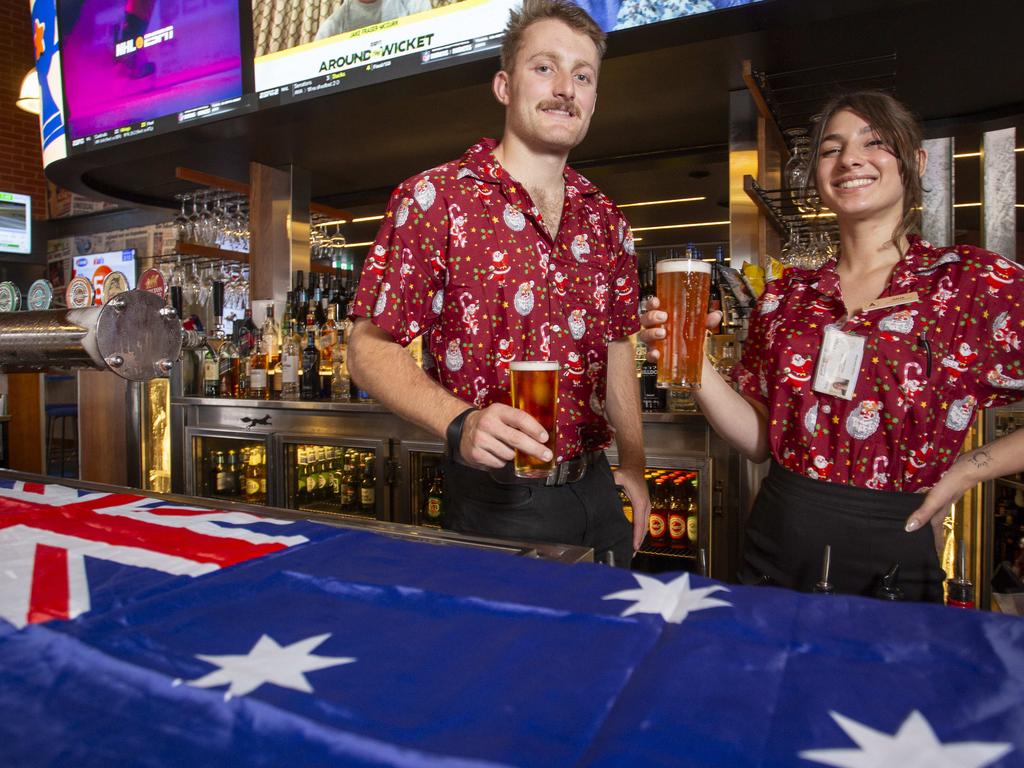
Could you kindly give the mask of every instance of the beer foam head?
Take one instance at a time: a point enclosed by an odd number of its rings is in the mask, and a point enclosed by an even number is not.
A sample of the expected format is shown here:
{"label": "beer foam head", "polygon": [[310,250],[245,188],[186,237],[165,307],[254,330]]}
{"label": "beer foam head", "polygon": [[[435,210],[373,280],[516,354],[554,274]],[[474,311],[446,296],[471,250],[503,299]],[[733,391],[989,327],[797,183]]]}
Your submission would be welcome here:
{"label": "beer foam head", "polygon": [[683,258],[668,259],[660,260],[656,263],[656,271],[658,274],[674,272],[697,272],[710,274],[711,270],[711,263],[697,259]]}
{"label": "beer foam head", "polygon": [[510,363],[511,370],[526,371],[543,371],[558,370],[559,365],[557,361],[514,361]]}

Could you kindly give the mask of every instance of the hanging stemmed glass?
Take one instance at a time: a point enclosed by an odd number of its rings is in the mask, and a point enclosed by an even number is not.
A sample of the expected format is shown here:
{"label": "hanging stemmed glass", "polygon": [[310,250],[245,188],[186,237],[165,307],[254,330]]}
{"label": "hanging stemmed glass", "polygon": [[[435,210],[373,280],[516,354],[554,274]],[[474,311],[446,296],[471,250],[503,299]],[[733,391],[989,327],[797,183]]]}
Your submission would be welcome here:
{"label": "hanging stemmed glass", "polygon": [[180,242],[189,240],[189,218],[186,212],[185,207],[188,196],[184,194],[179,194],[175,196],[180,202],[180,210],[175,216],[173,223],[175,224],[177,238]]}

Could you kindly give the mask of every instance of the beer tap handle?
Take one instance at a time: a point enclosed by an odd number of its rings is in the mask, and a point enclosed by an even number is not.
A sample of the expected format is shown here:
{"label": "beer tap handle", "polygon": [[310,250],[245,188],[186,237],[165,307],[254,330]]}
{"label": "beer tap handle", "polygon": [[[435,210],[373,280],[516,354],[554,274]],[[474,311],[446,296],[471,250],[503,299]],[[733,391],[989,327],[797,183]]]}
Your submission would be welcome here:
{"label": "beer tap handle", "polygon": [[212,293],[213,297],[213,302],[214,316],[217,318],[223,318],[224,290],[224,283],[219,280],[213,282],[213,289]]}
{"label": "beer tap handle", "polygon": [[183,305],[183,290],[181,286],[172,285],[170,288],[170,298],[171,304],[178,316],[179,320],[184,320]]}

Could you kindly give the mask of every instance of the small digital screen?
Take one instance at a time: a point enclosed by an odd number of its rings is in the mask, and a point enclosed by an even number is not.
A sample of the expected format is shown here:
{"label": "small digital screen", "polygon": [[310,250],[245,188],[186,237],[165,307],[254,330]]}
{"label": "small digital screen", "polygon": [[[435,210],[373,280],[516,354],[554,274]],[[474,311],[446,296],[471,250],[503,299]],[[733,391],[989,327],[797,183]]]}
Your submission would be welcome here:
{"label": "small digital screen", "polygon": [[0,192],[0,252],[23,254],[29,254],[31,250],[31,196],[12,193]]}
{"label": "small digital screen", "polygon": [[135,249],[125,249],[125,250],[91,254],[74,257],[72,261],[72,277],[83,276],[89,279],[92,284],[96,294],[95,299],[97,303],[102,303],[102,287],[105,277],[115,271],[124,274],[127,279],[129,289],[134,289],[136,285]]}
{"label": "small digital screen", "polygon": [[59,7],[67,129],[72,149],[85,149],[161,131],[204,118],[224,115],[243,106],[242,51],[238,0],[61,0]]}

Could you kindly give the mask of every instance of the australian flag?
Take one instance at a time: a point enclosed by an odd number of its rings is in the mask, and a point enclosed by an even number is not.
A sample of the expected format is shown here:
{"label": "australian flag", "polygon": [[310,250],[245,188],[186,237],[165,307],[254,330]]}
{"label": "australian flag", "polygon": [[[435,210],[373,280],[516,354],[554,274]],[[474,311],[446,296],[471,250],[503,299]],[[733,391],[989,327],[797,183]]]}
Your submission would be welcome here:
{"label": "australian flag", "polygon": [[859,598],[800,595],[770,588],[742,588],[683,573],[651,576],[592,565],[562,565],[477,550],[400,541],[360,531],[175,505],[147,498],[8,483],[0,492],[0,670],[0,766],[796,766],[1024,766],[1024,622],[1014,618],[926,605],[896,605]]}

